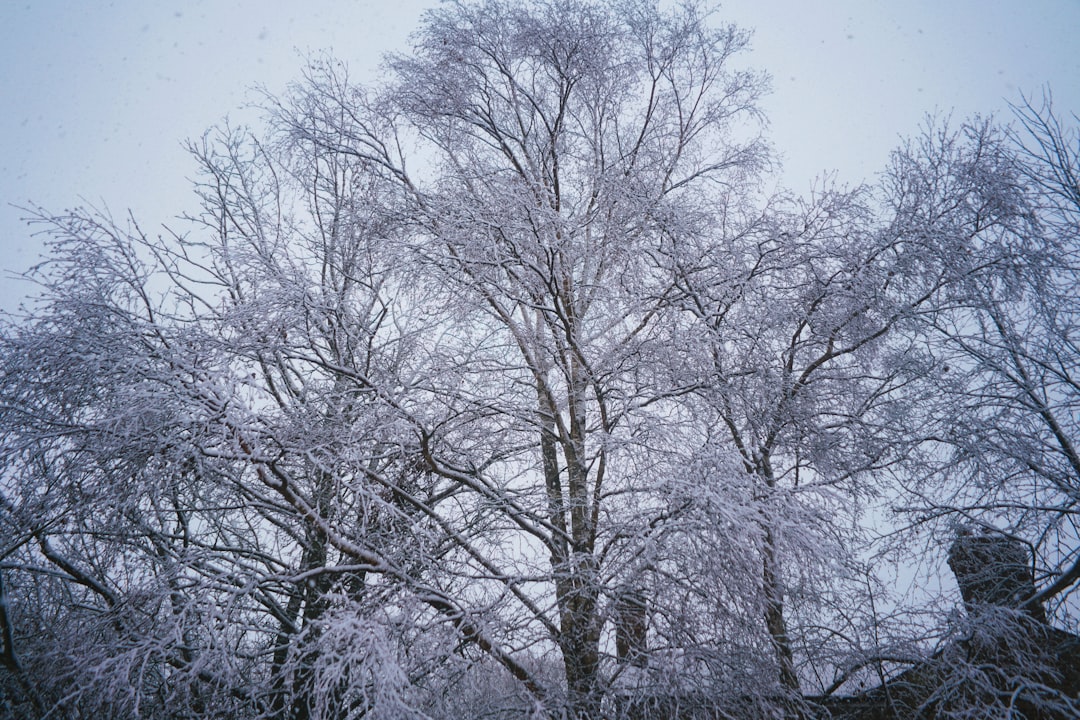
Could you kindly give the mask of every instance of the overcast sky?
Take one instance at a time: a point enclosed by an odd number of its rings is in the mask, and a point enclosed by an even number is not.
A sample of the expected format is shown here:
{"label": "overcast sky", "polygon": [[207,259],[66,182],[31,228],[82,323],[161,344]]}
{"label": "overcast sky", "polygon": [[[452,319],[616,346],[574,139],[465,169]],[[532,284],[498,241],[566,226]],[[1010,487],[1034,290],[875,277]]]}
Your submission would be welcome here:
{"label": "overcast sky", "polygon": [[[223,119],[251,120],[249,88],[259,85],[278,92],[299,74],[305,54],[327,50],[348,63],[357,78],[375,78],[381,53],[407,48],[408,35],[431,0],[308,0],[304,3],[269,0],[195,0],[166,3],[153,0],[0,0],[0,269],[0,309],[12,311],[30,288],[6,276],[39,261],[41,248],[12,205],[35,203],[55,212],[80,204],[106,206],[118,217],[130,208],[147,231],[194,207],[189,181],[194,167],[181,145]],[[773,75],[773,94],[765,101],[773,141],[786,159],[784,182],[802,192],[821,171],[835,171],[842,182],[872,180],[902,136],[914,134],[926,113],[951,111],[958,119],[977,112],[1007,115],[1007,103],[1051,86],[1058,111],[1080,113],[1080,0],[731,0],[720,4],[720,17],[755,29],[754,50],[741,61]]]}

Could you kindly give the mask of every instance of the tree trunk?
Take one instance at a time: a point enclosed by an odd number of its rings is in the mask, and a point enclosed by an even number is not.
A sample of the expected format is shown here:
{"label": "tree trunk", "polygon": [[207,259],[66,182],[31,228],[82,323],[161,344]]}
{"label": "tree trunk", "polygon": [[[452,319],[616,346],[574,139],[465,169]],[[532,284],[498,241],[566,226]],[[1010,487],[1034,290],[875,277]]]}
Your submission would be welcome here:
{"label": "tree trunk", "polygon": [[792,650],[784,616],[784,595],[780,573],[780,562],[777,556],[772,529],[766,525],[763,553],[763,577],[766,600],[765,611],[766,626],[775,650],[779,667],[779,680],[784,689],[795,693],[799,692],[799,682],[795,670]]}
{"label": "tree trunk", "polygon": [[590,553],[575,553],[569,565],[569,576],[557,581],[557,599],[561,613],[561,629],[560,648],[563,655],[571,717],[583,720],[599,717],[601,695],[599,679],[599,651],[600,625],[597,613],[598,597],[596,560]]}

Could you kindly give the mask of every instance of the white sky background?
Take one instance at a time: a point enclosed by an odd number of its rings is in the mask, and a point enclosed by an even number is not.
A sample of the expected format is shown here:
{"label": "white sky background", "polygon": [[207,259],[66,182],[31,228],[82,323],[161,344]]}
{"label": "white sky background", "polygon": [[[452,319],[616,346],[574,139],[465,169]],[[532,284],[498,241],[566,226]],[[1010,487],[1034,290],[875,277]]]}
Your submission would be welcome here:
{"label": "white sky background", "polygon": [[[31,287],[9,276],[40,260],[41,244],[20,219],[25,213],[11,206],[35,203],[55,213],[85,203],[108,208],[121,219],[129,208],[149,233],[195,207],[189,181],[195,167],[181,145],[229,115],[236,122],[256,117],[244,107],[255,84],[277,93],[300,75],[304,54],[328,50],[349,64],[355,78],[375,78],[381,53],[407,49],[407,38],[424,9],[437,0],[308,0],[303,4],[281,0],[113,0],[0,0],[0,271],[0,310],[13,311]],[[803,192],[822,171],[834,171],[843,183],[872,180],[901,138],[916,133],[926,113],[952,111],[956,120],[977,112],[1007,114],[1007,101],[1018,101],[1021,91],[1037,98],[1046,84],[1052,88],[1059,113],[1080,112],[1080,0],[730,0],[721,3],[720,18],[756,29],[753,50],[740,61],[773,75],[773,93],[765,102],[774,143],[785,159],[784,183]]]}

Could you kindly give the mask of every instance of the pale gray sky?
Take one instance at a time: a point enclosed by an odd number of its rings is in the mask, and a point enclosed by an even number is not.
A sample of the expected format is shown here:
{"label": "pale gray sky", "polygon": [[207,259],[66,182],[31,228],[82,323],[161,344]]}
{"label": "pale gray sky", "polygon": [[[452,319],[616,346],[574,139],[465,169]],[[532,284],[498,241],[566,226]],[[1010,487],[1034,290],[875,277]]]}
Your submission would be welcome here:
{"label": "pale gray sky", "polygon": [[[194,169],[181,144],[224,118],[252,119],[244,105],[254,84],[277,92],[299,75],[305,53],[327,50],[348,63],[356,77],[375,77],[381,53],[407,48],[407,37],[430,0],[308,0],[303,4],[281,0],[113,0],[0,0],[0,269],[17,272],[38,261],[41,249],[12,206],[35,202],[54,212],[85,203],[108,207],[117,216],[131,209],[148,232],[194,206],[188,179]],[[953,111],[957,119],[976,112],[1002,114],[1021,91],[1036,95],[1048,83],[1062,112],[1080,112],[1080,0],[729,0],[720,4],[720,16],[756,30],[753,52],[741,61],[770,72],[774,93],[766,100],[773,141],[786,158],[785,182],[800,192],[822,171],[835,170],[842,181],[857,183],[880,171],[900,137],[913,134],[928,111]],[[29,288],[6,277],[0,278],[0,309],[12,311]]]}

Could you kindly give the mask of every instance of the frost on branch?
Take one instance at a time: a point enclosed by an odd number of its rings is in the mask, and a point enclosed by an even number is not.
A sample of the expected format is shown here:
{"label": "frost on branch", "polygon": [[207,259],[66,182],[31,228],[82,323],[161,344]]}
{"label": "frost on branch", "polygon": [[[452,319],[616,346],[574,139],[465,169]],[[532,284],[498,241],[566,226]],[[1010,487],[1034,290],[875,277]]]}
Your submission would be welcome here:
{"label": "frost on branch", "polygon": [[[1020,110],[1025,139],[986,120],[931,128],[901,149],[875,186],[844,188],[824,181],[805,196],[769,190],[771,158],[757,106],[767,79],[742,64],[749,36],[695,3],[481,1],[444,3],[426,15],[409,52],[389,58],[381,84],[359,88],[343,63],[317,59],[282,97],[268,97],[265,128],[220,127],[191,143],[196,198],[181,230],[158,235],[94,209],[36,214],[50,257],[30,273],[42,291],[26,317],[4,319],[0,341],[0,660],[0,690],[16,717],[408,718],[807,717],[817,701],[861,682],[876,686],[938,651],[952,671],[1000,675],[1011,667],[995,649],[981,665],[956,660],[998,629],[1068,624],[1080,577],[1076,524],[1080,494],[1077,267],[1073,145],[1048,110]],[[900,598],[888,579],[916,559],[946,567],[944,531],[960,522],[1006,528],[1026,549],[973,535],[953,559],[972,613],[953,625],[967,639],[934,644],[944,616],[932,597]],[[1003,701],[998,681],[950,685],[966,699],[934,706],[976,714]],[[983,578],[988,561],[1011,570]]]}

